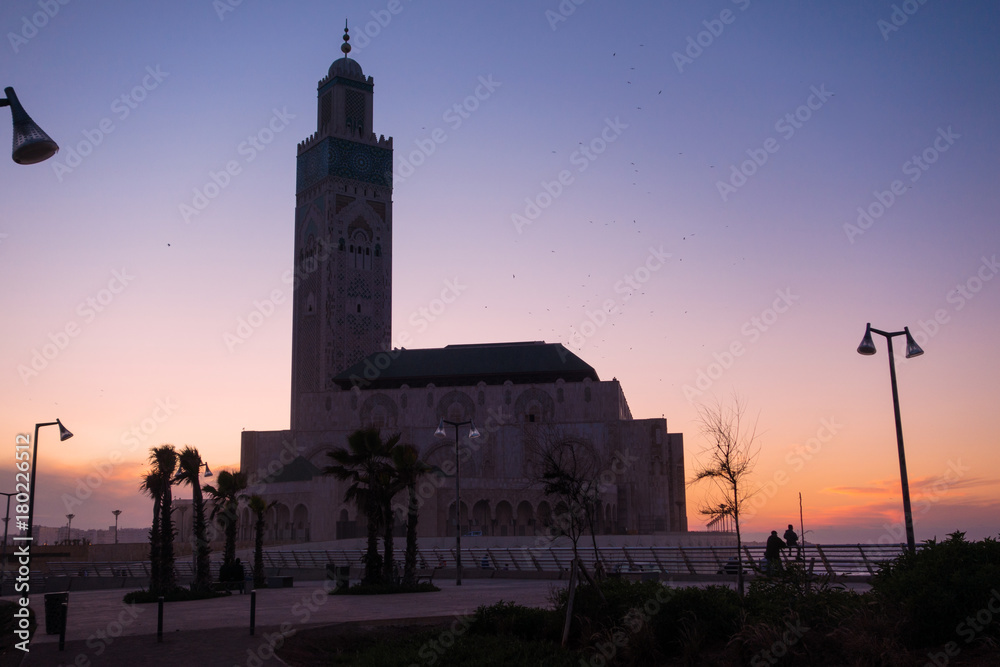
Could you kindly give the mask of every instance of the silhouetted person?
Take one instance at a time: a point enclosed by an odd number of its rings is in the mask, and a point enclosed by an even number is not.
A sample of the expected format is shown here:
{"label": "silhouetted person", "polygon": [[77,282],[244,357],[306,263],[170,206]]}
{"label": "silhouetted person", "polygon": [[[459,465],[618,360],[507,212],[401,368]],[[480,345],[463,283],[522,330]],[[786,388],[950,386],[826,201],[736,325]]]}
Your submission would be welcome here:
{"label": "silhouetted person", "polygon": [[767,568],[769,573],[777,570],[780,566],[780,552],[786,545],[784,541],[778,536],[777,531],[772,531],[767,540],[764,557],[767,562]]}
{"label": "silhouetted person", "polygon": [[790,554],[792,550],[796,550],[795,557],[797,561],[803,561],[802,548],[798,542],[798,537],[793,528],[792,524],[789,524],[787,529],[784,534],[784,540],[786,541]]}

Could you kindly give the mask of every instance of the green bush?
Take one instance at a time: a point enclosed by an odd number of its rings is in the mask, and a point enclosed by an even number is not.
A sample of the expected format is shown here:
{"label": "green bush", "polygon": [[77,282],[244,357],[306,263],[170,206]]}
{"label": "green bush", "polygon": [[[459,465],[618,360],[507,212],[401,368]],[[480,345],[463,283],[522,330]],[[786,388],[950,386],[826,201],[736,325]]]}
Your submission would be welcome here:
{"label": "green bush", "polygon": [[[585,585],[578,588],[574,603],[574,618],[571,627],[571,636],[575,645],[580,647],[585,656],[604,656],[614,643],[614,664],[660,664],[665,656],[679,656],[686,660],[692,659],[707,648],[724,646],[738,627],[741,611],[739,596],[736,592],[724,586],[669,588],[656,581],[632,581],[622,578],[610,578],[599,583],[604,601],[594,586]],[[568,594],[563,588],[553,596],[561,626]]]}
{"label": "green bush", "polygon": [[741,605],[738,593],[729,587],[716,585],[703,588],[689,587],[669,589],[670,595],[658,613],[651,617],[651,622],[658,645],[665,653],[689,658],[709,647],[717,647],[726,644],[731,636],[739,627],[741,615]]}
{"label": "green bush", "polygon": [[401,665],[446,665],[450,667],[504,667],[528,665],[543,665],[547,667],[574,667],[579,659],[575,653],[561,649],[558,644],[546,641],[527,641],[505,636],[475,635],[452,630],[450,626],[417,632],[408,632],[404,629],[382,629],[372,632],[361,629],[332,641],[317,642],[306,629],[287,641],[280,654],[292,658],[287,654],[294,651],[301,657],[308,656],[309,664],[358,667],[397,667]]}
{"label": "green bush", "polygon": [[833,584],[829,576],[810,574],[802,565],[790,564],[771,576],[757,577],[749,586],[745,602],[748,615],[757,621],[780,626],[791,615],[810,625],[824,628],[837,626],[841,621],[855,613],[864,602],[862,597],[838,584]]}
{"label": "green bush", "polygon": [[329,593],[332,595],[376,595],[410,593],[438,592],[441,589],[429,583],[423,583],[407,585],[382,583],[370,584],[362,583],[345,588],[336,588]]}
{"label": "green bush", "polygon": [[1000,623],[994,621],[978,632],[964,620],[986,608],[992,596],[1000,594],[1000,542],[988,538],[981,542],[967,542],[962,532],[954,532],[943,542],[929,541],[914,554],[906,553],[883,566],[873,579],[872,589],[877,599],[890,609],[898,609],[902,616],[902,638],[909,646],[920,647],[989,636],[1000,637]]}
{"label": "green bush", "polygon": [[123,601],[127,604],[134,604],[154,603],[158,602],[159,597],[163,597],[165,602],[185,601],[207,599],[232,595],[227,591],[212,591],[192,592],[190,589],[178,587],[172,591],[160,594],[155,594],[145,590],[132,591],[124,596]]}
{"label": "green bush", "polygon": [[[621,622],[631,609],[640,608],[650,599],[655,600],[658,594],[663,597],[664,585],[657,581],[645,581],[639,582],[617,577],[610,577],[599,582],[600,594],[595,586],[588,584],[578,586],[574,600],[574,616],[588,619],[592,623],[605,627],[611,627]],[[568,588],[559,588],[552,597],[555,608],[564,616],[568,597]]]}
{"label": "green bush", "polygon": [[474,613],[469,628],[470,634],[479,635],[510,636],[529,641],[549,641],[558,643],[561,639],[561,631],[564,614],[556,611],[525,606],[502,600],[494,604],[479,606]]}

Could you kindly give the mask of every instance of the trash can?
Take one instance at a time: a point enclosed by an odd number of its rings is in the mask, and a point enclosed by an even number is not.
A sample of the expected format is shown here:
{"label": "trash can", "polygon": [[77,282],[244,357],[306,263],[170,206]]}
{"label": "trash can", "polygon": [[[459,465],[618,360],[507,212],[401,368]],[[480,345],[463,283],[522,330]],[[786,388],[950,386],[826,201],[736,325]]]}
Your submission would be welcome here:
{"label": "trash can", "polygon": [[50,635],[63,633],[65,628],[67,607],[63,605],[68,603],[69,595],[65,592],[60,593],[48,593],[44,595],[45,617],[45,633]]}

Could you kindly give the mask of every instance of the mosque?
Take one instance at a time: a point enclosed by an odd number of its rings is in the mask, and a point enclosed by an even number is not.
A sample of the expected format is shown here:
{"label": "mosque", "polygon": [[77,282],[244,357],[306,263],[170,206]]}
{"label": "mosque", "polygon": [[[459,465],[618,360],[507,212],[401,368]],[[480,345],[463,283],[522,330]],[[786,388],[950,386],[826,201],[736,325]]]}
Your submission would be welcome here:
{"label": "mosque", "polygon": [[[364,515],[344,499],[345,484],[320,472],[331,462],[326,452],[346,445],[348,435],[362,427],[377,426],[385,437],[395,433],[418,448],[423,459],[449,473],[455,470],[456,436],[460,443],[461,507],[456,521],[454,477],[430,476],[420,487],[420,536],[452,537],[460,524],[463,536],[529,536],[543,533],[562,509],[540,490],[538,461],[543,447],[557,445],[587,452],[598,461],[600,488],[599,534],[656,534],[687,531],[682,434],[668,433],[665,418],[634,419],[618,380],[601,380],[592,367],[560,343],[528,342],[451,345],[437,349],[391,349],[393,143],[373,131],[373,81],[351,57],[346,28],[340,57],[318,84],[317,132],[298,145],[295,224],[291,415],[289,431],[243,431],[240,468],[249,475],[255,492],[276,503],[267,519],[269,542],[323,541],[364,536]],[[241,522],[241,538],[249,540],[253,524],[248,514]],[[446,421],[446,438],[434,437],[442,420]],[[474,427],[480,437],[467,437]]]}

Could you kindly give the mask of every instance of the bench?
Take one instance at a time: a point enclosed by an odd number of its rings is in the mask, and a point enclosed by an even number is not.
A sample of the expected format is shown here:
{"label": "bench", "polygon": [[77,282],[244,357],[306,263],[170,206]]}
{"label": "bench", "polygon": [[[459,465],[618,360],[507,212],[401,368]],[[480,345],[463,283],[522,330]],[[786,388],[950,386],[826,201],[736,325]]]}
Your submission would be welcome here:
{"label": "bench", "polygon": [[239,590],[241,594],[245,593],[246,585],[246,580],[241,581],[212,582],[211,590],[218,592]]}
{"label": "bench", "polygon": [[425,582],[432,585],[433,583],[433,579],[437,571],[441,567],[435,567],[433,568],[420,568],[415,571],[415,583],[418,584]]}

